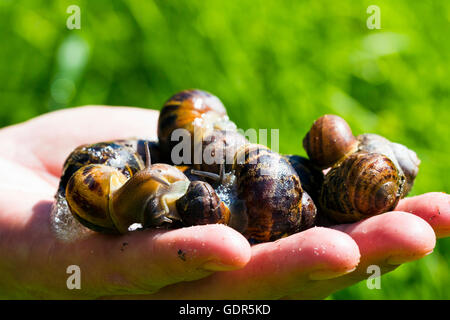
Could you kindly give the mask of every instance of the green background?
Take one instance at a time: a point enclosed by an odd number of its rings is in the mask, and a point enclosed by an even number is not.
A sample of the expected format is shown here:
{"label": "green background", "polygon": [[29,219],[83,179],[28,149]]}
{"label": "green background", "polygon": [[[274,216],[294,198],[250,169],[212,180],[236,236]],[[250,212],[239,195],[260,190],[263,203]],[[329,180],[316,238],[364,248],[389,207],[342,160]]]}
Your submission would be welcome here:
{"label": "green background", "polygon": [[[305,155],[300,141],[313,121],[324,113],[337,114],[347,119],[356,134],[371,132],[381,134],[394,141],[405,144],[417,152],[422,162],[412,195],[433,191],[450,192],[448,168],[449,156],[450,91],[449,44],[450,1],[351,1],[283,1],[275,0],[205,1],[190,0],[182,1],[114,1],[98,0],[94,1],[0,0],[0,126],[8,126],[57,109],[89,104],[126,105],[158,109],[168,97],[181,89],[200,88],[218,95],[227,107],[231,118],[242,128],[280,128],[280,152]],[[381,279],[381,290],[369,290],[364,282],[334,294],[329,298],[340,299],[450,299],[449,259],[450,239],[439,241],[433,254],[419,261],[406,264]],[[81,7],[81,30],[66,29],[67,7],[75,3]],[[368,5],[378,5],[381,11],[381,30],[369,30],[366,25]]]}

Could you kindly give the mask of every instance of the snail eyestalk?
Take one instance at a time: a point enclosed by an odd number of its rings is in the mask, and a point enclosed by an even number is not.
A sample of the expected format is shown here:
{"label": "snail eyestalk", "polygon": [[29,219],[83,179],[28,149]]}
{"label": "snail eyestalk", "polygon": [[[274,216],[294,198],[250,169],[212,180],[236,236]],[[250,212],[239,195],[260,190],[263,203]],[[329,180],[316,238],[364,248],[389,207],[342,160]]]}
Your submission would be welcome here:
{"label": "snail eyestalk", "polygon": [[146,157],[146,161],[145,165],[147,169],[148,168],[151,166],[151,158],[150,147],[148,141],[145,141],[145,151]]}
{"label": "snail eyestalk", "polygon": [[202,177],[209,178],[215,181],[220,183],[222,180],[223,179],[222,176],[217,174],[205,171],[201,171],[193,169],[191,170],[191,174],[196,175]]}

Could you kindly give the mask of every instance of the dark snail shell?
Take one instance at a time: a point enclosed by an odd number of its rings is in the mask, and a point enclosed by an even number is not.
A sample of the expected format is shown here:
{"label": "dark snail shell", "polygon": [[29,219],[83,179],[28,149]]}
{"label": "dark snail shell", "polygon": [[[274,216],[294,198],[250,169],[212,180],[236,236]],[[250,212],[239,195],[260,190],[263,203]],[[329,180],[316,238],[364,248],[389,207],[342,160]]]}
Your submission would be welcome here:
{"label": "dark snail shell", "polygon": [[140,156],[134,149],[119,143],[109,142],[102,142],[93,144],[80,146],[72,151],[65,161],[62,174],[59,185],[58,192],[64,195],[67,184],[72,175],[79,169],[84,166],[90,164],[104,164],[116,168],[128,178],[130,177],[140,170],[144,168],[144,164]]}
{"label": "dark snail shell", "polygon": [[351,129],[345,120],[338,116],[334,115],[324,115],[315,121],[308,133],[306,135],[303,141],[303,145],[307,153],[309,158],[318,168],[323,169],[328,168],[341,159],[347,154],[356,151],[358,141],[353,135]]}
{"label": "dark snail shell", "polygon": [[296,155],[285,155],[286,158],[290,163],[298,175],[300,179],[302,186],[303,190],[307,192],[312,198],[317,201],[322,185],[324,179],[324,175],[322,170],[317,169],[309,159]]}
{"label": "dark snail shell", "polygon": [[[170,155],[173,147],[178,141],[171,141],[172,133],[177,129],[185,129],[191,136],[193,146],[194,144],[194,128],[196,127],[202,130],[213,130],[219,127],[223,129],[233,123],[228,120],[225,108],[220,100],[215,96],[207,92],[199,90],[192,89],[182,91],[174,95],[165,103],[160,113],[158,124],[158,139],[164,154]],[[203,132],[197,139],[200,141],[203,136]]]}
{"label": "dark snail shell", "polygon": [[219,223],[222,224],[228,224],[230,217],[230,212],[227,206],[223,203],[214,190],[211,185],[206,182],[200,181],[192,181],[185,195],[176,201],[177,210],[181,218],[183,225],[187,226],[211,224]]}
{"label": "dark snail shell", "polygon": [[332,167],[325,177],[319,200],[320,210],[324,211],[329,217],[339,223],[354,222],[365,218],[392,210],[395,208],[401,196],[404,183],[404,179],[393,162],[386,156],[376,153],[356,152],[346,157],[339,163]]}
{"label": "dark snail shell", "polygon": [[237,190],[238,197],[245,203],[248,217],[248,226],[243,235],[252,243],[272,241],[299,231],[301,225],[302,211],[302,205],[301,200],[303,192],[299,178],[295,171],[288,161],[280,155],[261,145],[247,144],[239,149],[236,154],[233,169],[236,176]]}

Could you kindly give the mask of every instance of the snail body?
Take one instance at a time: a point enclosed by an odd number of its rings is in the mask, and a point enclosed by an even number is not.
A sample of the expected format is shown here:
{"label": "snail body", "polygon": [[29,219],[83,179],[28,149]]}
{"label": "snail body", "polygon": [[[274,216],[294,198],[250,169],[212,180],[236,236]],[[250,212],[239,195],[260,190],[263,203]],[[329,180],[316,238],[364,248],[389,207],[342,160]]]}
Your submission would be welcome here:
{"label": "snail body", "polygon": [[176,209],[176,201],[185,194],[189,185],[189,180],[183,173],[174,167],[166,164],[154,164],[140,171],[130,179],[111,196],[111,207],[113,215],[117,217],[117,228],[122,233],[126,232],[131,224],[136,223],[141,223],[143,227],[160,226],[166,223],[172,223],[173,220],[182,220]]}

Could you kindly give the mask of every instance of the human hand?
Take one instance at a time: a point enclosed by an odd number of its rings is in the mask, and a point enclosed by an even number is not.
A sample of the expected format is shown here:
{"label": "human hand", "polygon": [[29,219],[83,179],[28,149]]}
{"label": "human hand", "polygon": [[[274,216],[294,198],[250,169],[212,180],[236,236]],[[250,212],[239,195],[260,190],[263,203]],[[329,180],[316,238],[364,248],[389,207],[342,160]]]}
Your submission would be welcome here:
{"label": "human hand", "polygon": [[[230,228],[220,225],[198,226],[169,231],[146,231],[117,236],[97,234],[73,243],[62,243],[57,240],[50,227],[50,210],[65,158],[79,144],[133,137],[156,138],[157,112],[132,108],[87,107],[51,113],[22,124],[0,130],[0,158],[2,177],[0,190],[0,297],[61,298],[94,298],[105,297],[171,299],[239,299],[322,298],[337,290],[367,278],[366,269],[368,265],[378,264],[384,273],[394,270],[399,264],[420,258],[430,253],[435,246],[435,236],[444,237],[450,234],[449,196],[441,193],[433,193],[403,200],[397,209],[415,213],[393,212],[370,218],[358,223],[336,226],[332,228],[313,228],[278,241],[250,246],[240,234]],[[81,290],[68,290],[66,286],[68,265],[79,265],[82,273]],[[183,251],[183,260],[177,253]]]}

